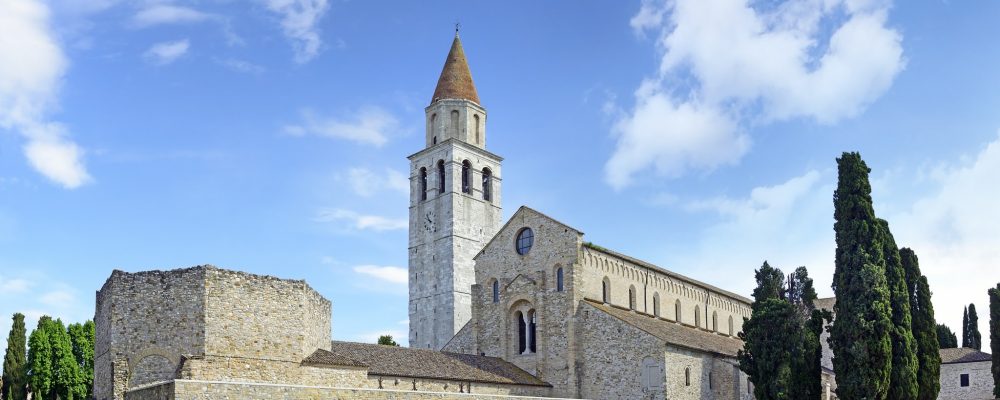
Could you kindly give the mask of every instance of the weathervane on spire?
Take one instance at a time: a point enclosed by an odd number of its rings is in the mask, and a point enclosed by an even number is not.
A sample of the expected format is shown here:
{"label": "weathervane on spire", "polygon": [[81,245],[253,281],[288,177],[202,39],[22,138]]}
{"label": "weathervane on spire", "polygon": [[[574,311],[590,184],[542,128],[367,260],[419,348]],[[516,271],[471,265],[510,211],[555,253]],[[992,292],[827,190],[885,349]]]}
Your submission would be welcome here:
{"label": "weathervane on spire", "polygon": [[458,21],[456,21],[455,24],[455,36],[458,37],[459,35],[459,31],[461,27],[461,23]]}

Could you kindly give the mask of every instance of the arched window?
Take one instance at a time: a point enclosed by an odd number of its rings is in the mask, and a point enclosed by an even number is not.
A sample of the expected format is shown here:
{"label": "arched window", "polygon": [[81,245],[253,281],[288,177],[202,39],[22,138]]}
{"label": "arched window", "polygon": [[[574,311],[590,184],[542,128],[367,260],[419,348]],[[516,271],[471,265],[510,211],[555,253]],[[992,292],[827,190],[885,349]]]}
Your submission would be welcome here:
{"label": "arched window", "polygon": [[630,285],[629,292],[629,307],[631,310],[635,310],[637,301],[636,300],[636,290],[634,286],[635,285]]}
{"label": "arched window", "polygon": [[459,113],[456,109],[451,112],[451,120],[452,132],[450,137],[455,138],[459,138],[459,128],[460,124],[459,117]]}
{"label": "arched window", "polygon": [[602,300],[605,304],[610,302],[611,292],[609,279],[606,276],[602,281]]}
{"label": "arched window", "polygon": [[526,332],[526,322],[524,316],[521,311],[514,312],[517,320],[518,326],[518,353],[521,354],[525,353],[527,341]]}
{"label": "arched window", "polygon": [[688,367],[686,368],[685,369],[685,386],[690,386],[690,368]]}
{"label": "arched window", "polygon": [[701,327],[700,322],[700,317],[701,315],[699,306],[696,306],[695,309],[695,326],[699,328]]}
{"label": "arched window", "polygon": [[443,194],[445,190],[445,164],[443,160],[439,160],[437,165],[438,169],[438,186],[439,194]]}
{"label": "arched window", "polygon": [[492,285],[492,299],[493,303],[499,303],[500,292],[499,291],[499,281],[494,279]]}
{"label": "arched window", "polygon": [[560,292],[564,290],[564,280],[563,269],[564,268],[560,267],[556,269],[556,291]]}
{"label": "arched window", "polygon": [[475,139],[477,144],[482,144],[481,133],[480,120],[480,116],[479,118],[478,114],[474,114],[475,134]]}
{"label": "arched window", "polygon": [[520,230],[517,235],[516,240],[516,249],[518,254],[523,255],[527,254],[530,250],[533,244],[533,232],[530,228],[526,227]]}
{"label": "arched window", "polygon": [[437,116],[436,113],[431,115],[430,131],[432,135],[433,139],[432,140],[432,144],[436,144],[437,142],[437,135],[436,137],[437,129],[436,120]]}
{"label": "arched window", "polygon": [[461,174],[462,182],[462,192],[468,194],[472,192],[471,183],[471,164],[468,160],[464,160],[462,164],[462,176]]}
{"label": "arched window", "polygon": [[681,322],[682,311],[681,307],[681,303],[679,299],[675,301],[675,321],[677,322]]}
{"label": "arched window", "polygon": [[482,171],[482,181],[483,199],[486,201],[491,201],[492,193],[492,174],[490,168],[484,168]]}
{"label": "arched window", "polygon": [[427,172],[426,168],[420,168],[420,182],[419,186],[420,194],[420,200],[427,200]]}
{"label": "arched window", "polygon": [[659,295],[658,293],[654,293],[653,298],[653,315],[657,317],[660,317],[660,300]]}
{"label": "arched window", "polygon": [[718,317],[717,312],[713,311],[712,318],[712,328],[713,332],[718,332]]}
{"label": "arched window", "polygon": [[731,316],[729,316],[728,321],[728,328],[729,336],[734,336],[734,326],[733,317]]}

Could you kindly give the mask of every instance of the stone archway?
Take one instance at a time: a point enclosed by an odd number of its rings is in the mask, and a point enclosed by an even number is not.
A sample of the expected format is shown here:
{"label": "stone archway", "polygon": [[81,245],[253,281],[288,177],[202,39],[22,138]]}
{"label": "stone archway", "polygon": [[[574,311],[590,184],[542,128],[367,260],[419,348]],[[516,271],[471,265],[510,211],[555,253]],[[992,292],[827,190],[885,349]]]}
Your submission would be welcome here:
{"label": "stone archway", "polygon": [[174,379],[180,362],[179,355],[161,348],[148,348],[134,356],[129,358],[129,372],[128,379],[129,387],[133,387],[155,382]]}

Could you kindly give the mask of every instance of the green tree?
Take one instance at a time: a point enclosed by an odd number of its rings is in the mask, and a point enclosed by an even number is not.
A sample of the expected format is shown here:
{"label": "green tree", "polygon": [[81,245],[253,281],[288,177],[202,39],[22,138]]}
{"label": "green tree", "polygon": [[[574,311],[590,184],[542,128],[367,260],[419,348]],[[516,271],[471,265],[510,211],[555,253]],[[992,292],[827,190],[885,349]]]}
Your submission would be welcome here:
{"label": "green tree", "polygon": [[837,300],[834,309],[836,317],[830,331],[830,344],[834,354],[833,363],[838,385],[836,390],[838,397],[845,399],[884,399],[888,392],[891,372],[892,350],[890,334],[893,328],[891,317],[890,293],[885,273],[885,264],[879,224],[874,214],[868,177],[870,170],[858,153],[844,153],[838,160],[838,185],[834,194],[836,251],[833,287]]}
{"label": "green tree", "polygon": [[7,341],[7,348],[3,366],[3,377],[2,398],[6,400],[27,400],[27,368],[28,368],[26,356],[26,330],[24,322],[24,315],[16,312],[13,316],[13,323]]}
{"label": "green tree", "polygon": [[95,327],[93,321],[89,320],[82,324],[78,323],[69,325],[68,330],[69,336],[71,340],[73,354],[80,369],[81,378],[86,388],[86,396],[89,398],[93,397],[94,353]]}
{"label": "green tree", "polygon": [[947,326],[943,324],[937,324],[937,332],[940,348],[957,348],[958,344],[957,335]]}
{"label": "green tree", "polygon": [[757,270],[755,270],[755,277],[757,285],[752,294],[756,303],[770,298],[777,299],[785,299],[785,293],[784,289],[785,283],[785,277],[781,270],[770,266],[768,262],[764,261],[763,265]]}
{"label": "green tree", "polygon": [[988,290],[990,301],[990,333],[992,357],[992,363],[991,367],[994,383],[994,388],[993,393],[995,398],[1000,398],[1000,282],[996,287]]}
{"label": "green tree", "polygon": [[813,280],[808,276],[808,272],[806,266],[800,266],[788,277],[788,288],[785,296],[787,300],[799,307],[803,311],[803,315],[807,318],[811,317],[811,311],[815,308],[814,302],[818,297],[813,284]]}
{"label": "green tree", "polygon": [[972,348],[977,350],[981,350],[981,334],[979,330],[978,317],[974,303],[969,305],[967,308],[967,316],[963,336],[963,347]]}
{"label": "green tree", "polygon": [[790,390],[793,366],[793,350],[800,344],[787,339],[800,336],[801,327],[798,323],[798,311],[794,305],[778,298],[767,298],[753,304],[751,318],[744,322],[743,332],[738,335],[744,340],[744,349],[739,352],[738,357],[741,369],[748,374],[750,380],[754,385],[754,397],[759,400],[789,400],[794,398]]}
{"label": "green tree", "polygon": [[918,394],[917,372],[918,368],[917,349],[912,329],[910,298],[910,292],[907,287],[905,271],[903,267],[899,250],[886,220],[878,219],[879,227],[885,260],[885,271],[890,297],[892,328],[890,332],[890,338],[892,346],[892,370],[887,400],[911,400],[917,398]]}
{"label": "green tree", "polygon": [[73,345],[69,334],[62,321],[57,319],[50,325],[49,338],[52,347],[53,391],[58,398],[64,400],[73,400],[86,398],[87,392],[78,362],[73,352]]}
{"label": "green tree", "polygon": [[968,306],[963,307],[962,338],[962,347],[971,347],[969,324],[968,311]]}
{"label": "green tree", "polygon": [[52,323],[51,318],[47,316],[44,316],[39,319],[37,327],[32,332],[29,337],[28,346],[28,360],[29,386],[34,399],[43,400],[49,399],[54,385],[53,371],[52,367],[53,353],[49,336],[49,329],[48,325]]}
{"label": "green tree", "polygon": [[926,277],[921,274],[918,259],[914,251],[908,248],[901,248],[900,252],[901,262],[906,275],[906,283],[910,298],[913,337],[916,342],[918,363],[917,380],[919,387],[917,400],[936,400],[940,390],[940,352],[941,344],[938,334],[941,325],[936,324],[930,290]]}
{"label": "green tree", "polygon": [[388,335],[381,335],[378,339],[378,345],[397,346],[398,348],[399,344],[393,340],[395,339],[390,335],[386,334]]}

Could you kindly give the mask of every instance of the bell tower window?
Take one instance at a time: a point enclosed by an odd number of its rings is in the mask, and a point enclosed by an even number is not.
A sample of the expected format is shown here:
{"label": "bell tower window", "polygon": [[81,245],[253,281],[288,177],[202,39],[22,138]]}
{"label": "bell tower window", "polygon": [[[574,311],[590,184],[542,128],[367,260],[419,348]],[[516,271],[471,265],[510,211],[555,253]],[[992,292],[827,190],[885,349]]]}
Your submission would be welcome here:
{"label": "bell tower window", "polygon": [[475,138],[476,144],[482,144],[481,131],[480,122],[480,118],[478,114],[474,114],[474,119],[473,117],[475,128],[474,127],[475,133]]}
{"label": "bell tower window", "polygon": [[427,172],[426,168],[420,168],[420,181],[419,186],[420,196],[420,200],[423,201],[427,199]]}
{"label": "bell tower window", "polygon": [[443,160],[439,160],[437,165],[438,173],[438,188],[439,194],[443,194],[445,190],[445,166]]}
{"label": "bell tower window", "polygon": [[451,112],[451,127],[452,131],[450,137],[455,138],[459,138],[459,130],[460,124],[459,117],[459,113],[456,109]]}
{"label": "bell tower window", "polygon": [[483,199],[486,201],[492,201],[492,174],[490,169],[484,168],[482,172],[482,181]]}
{"label": "bell tower window", "polygon": [[471,163],[467,160],[463,161],[461,174],[462,182],[462,192],[468,194],[472,193],[471,180]]}

